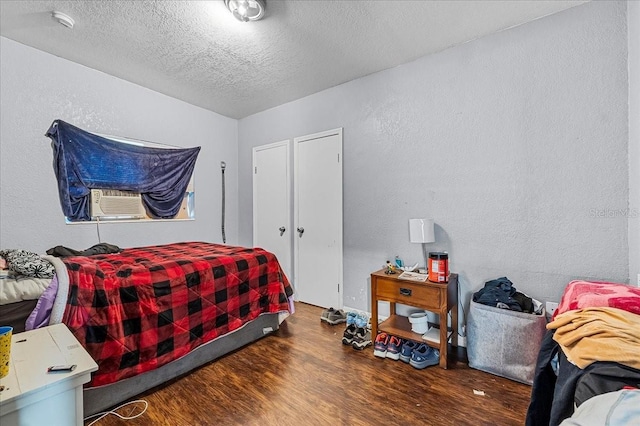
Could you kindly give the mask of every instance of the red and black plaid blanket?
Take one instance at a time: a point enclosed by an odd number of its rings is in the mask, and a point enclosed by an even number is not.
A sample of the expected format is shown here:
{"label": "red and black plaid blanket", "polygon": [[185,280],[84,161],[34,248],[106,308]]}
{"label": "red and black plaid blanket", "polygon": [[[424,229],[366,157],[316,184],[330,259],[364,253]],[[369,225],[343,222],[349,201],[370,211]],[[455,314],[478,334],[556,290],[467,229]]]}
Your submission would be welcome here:
{"label": "red and black plaid blanket", "polygon": [[234,330],[264,313],[272,313],[289,310],[287,297],[294,293],[275,256],[263,249],[225,246],[200,242],[187,242],[168,245],[126,249],[116,254],[63,258],[69,277],[69,295],[63,321],[92,356],[99,366],[88,386],[104,385],[154,369],[180,357],[202,344]]}

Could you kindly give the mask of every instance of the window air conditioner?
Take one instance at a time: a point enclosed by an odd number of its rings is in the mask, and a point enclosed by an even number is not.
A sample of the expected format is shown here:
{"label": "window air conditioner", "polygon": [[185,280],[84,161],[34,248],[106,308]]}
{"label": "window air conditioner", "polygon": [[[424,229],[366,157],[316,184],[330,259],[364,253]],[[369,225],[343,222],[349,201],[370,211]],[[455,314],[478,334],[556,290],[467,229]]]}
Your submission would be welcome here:
{"label": "window air conditioner", "polygon": [[91,189],[91,217],[98,217],[121,218],[145,218],[145,211],[140,194],[128,191],[105,189]]}

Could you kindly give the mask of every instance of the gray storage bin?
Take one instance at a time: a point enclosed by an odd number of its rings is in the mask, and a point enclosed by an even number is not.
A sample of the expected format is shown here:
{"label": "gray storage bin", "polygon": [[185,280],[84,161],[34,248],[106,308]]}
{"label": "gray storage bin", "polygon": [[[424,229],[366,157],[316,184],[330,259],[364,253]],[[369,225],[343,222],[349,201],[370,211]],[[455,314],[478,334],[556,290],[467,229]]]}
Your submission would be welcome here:
{"label": "gray storage bin", "polygon": [[527,384],[532,384],[539,350],[546,330],[546,314],[538,315],[519,312],[488,306],[470,301],[471,305],[467,322],[467,352],[470,367]]}

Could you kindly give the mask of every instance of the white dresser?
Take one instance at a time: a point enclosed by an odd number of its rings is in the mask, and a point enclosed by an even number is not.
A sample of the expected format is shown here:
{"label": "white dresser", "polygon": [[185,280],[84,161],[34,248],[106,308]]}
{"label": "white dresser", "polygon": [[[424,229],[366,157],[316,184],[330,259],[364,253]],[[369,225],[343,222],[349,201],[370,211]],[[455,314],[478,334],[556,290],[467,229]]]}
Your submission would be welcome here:
{"label": "white dresser", "polygon": [[[10,370],[9,375],[0,380],[0,387],[5,386],[0,393],[0,426],[26,426],[36,425],[67,426],[83,424],[83,385],[89,381],[91,373],[97,370],[97,365],[64,324],[58,324],[52,326],[13,335],[12,340]],[[48,366],[74,364],[78,366],[71,372],[47,373]]]}

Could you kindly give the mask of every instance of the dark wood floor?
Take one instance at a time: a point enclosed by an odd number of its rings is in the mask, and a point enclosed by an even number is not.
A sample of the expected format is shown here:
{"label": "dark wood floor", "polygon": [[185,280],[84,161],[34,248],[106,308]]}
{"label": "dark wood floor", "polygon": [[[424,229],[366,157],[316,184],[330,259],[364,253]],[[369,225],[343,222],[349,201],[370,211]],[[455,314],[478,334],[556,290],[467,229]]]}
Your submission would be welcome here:
{"label": "dark wood floor", "polygon": [[[140,396],[149,402],[148,411],[137,419],[126,421],[110,416],[100,421],[100,425],[289,425],[523,425],[531,388],[526,385],[471,369],[464,362],[454,361],[447,371],[436,366],[418,371],[406,363],[373,357],[372,347],[360,352],[341,344],[344,325],[331,326],[320,321],[321,308],[297,303],[297,313],[286,320],[279,331],[197,370]],[[474,395],[474,390],[484,391],[484,396]]]}

